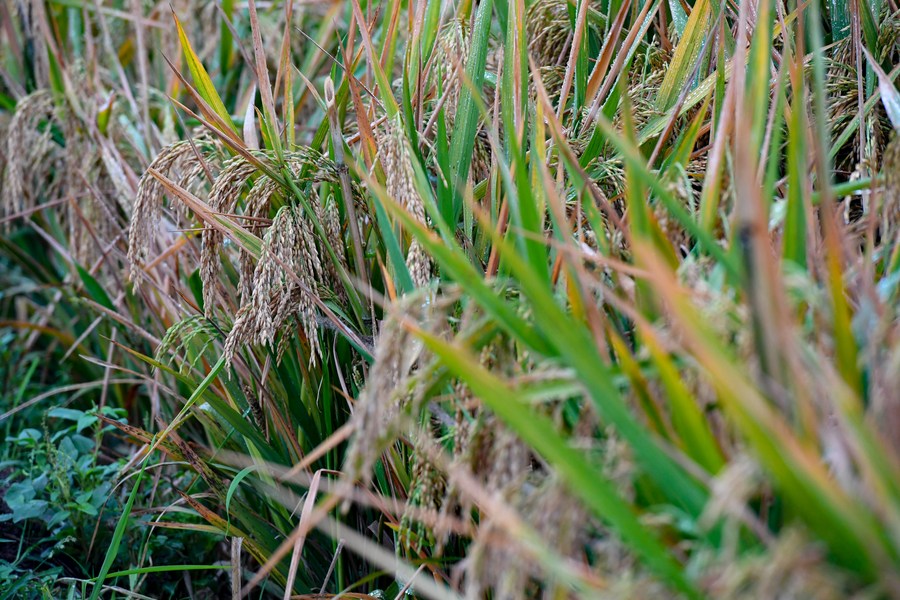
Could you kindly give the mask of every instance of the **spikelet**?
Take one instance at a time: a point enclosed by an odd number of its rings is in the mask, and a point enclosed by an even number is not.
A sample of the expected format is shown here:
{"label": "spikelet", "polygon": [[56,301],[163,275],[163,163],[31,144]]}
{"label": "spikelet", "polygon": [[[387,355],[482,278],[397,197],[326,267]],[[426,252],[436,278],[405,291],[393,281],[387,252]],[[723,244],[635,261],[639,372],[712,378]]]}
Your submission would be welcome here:
{"label": "spikelet", "polygon": [[[549,65],[539,67],[539,71],[542,84],[547,93],[550,103],[555,106],[558,104],[566,72],[566,67],[559,65]],[[528,95],[530,102],[536,103],[538,99],[537,83],[534,78],[529,78],[528,85]],[[560,121],[565,123],[565,120]]]}
{"label": "spikelet", "polygon": [[[900,439],[896,434],[900,425],[900,399],[895,392],[900,386],[900,330],[897,326],[897,302],[890,302],[890,313],[893,317],[894,327],[878,327],[868,344],[866,362],[872,365],[872,372],[870,417],[883,433],[883,439],[892,445],[896,452],[900,452]],[[886,148],[883,159],[884,187],[879,199],[880,205],[876,210],[880,217],[878,237],[893,261],[900,251],[900,186],[900,134],[895,133],[893,139]]]}
{"label": "spikelet", "polygon": [[[251,190],[247,193],[244,210],[244,216],[259,218],[268,215],[272,199],[279,189],[278,183],[273,180],[266,175],[261,175],[255,182]],[[240,255],[240,270],[239,292],[242,306],[250,303],[252,291],[254,267],[253,258],[249,252],[241,250]]]}
{"label": "spikelet", "polygon": [[[530,471],[531,455],[526,445],[520,440],[493,414],[483,410],[480,401],[464,383],[458,382],[455,387],[456,426],[454,434],[452,469],[463,469],[469,472],[488,490],[502,496],[513,495]],[[479,362],[486,368],[499,373],[507,373],[515,368],[513,364],[514,354],[498,339],[482,348]],[[448,517],[456,513],[467,515],[472,511],[471,501],[457,489],[451,480],[441,506],[441,516]],[[441,547],[447,540],[447,531],[437,531],[436,535]]]}
{"label": "spikelet", "polygon": [[581,502],[568,491],[557,474],[553,473],[547,475],[537,492],[532,496],[527,498],[523,509],[527,522],[531,523],[542,540],[557,551],[562,557],[575,558],[586,540],[592,520]]}
{"label": "spikelet", "polygon": [[[7,112],[3,113],[0,113],[0,139],[9,139],[9,130],[12,120],[13,114]],[[6,154],[7,148],[0,144],[0,157],[2,157],[2,164],[6,166]],[[3,176],[3,171],[0,169],[0,192],[2,192]]]}
{"label": "spikelet", "polygon": [[[130,264],[130,279],[137,287],[141,284],[137,275],[138,270],[148,257],[151,241],[156,235],[161,218],[164,189],[159,181],[146,173],[140,180],[133,208],[129,232],[128,260]],[[178,160],[190,149],[187,143],[178,142],[163,149],[151,163],[149,167],[162,173],[167,173]]]}
{"label": "spikelet", "polygon": [[884,191],[881,208],[879,212],[881,216],[881,239],[885,241],[897,239],[897,234],[900,229],[900,134],[895,132],[891,141],[886,147],[884,152],[882,169],[885,175]]}
{"label": "spikelet", "polygon": [[723,543],[725,552],[737,553],[738,535],[742,524],[741,517],[751,497],[758,492],[762,481],[758,467],[754,461],[745,456],[737,456],[712,481],[710,498],[697,523],[703,530],[709,530],[723,520],[725,521]]}
{"label": "spikelet", "polygon": [[323,211],[322,219],[328,238],[329,243],[334,250],[341,264],[347,266],[346,250],[337,203],[332,196],[329,203],[328,202]]}
{"label": "spikelet", "polygon": [[[458,381],[454,387],[455,425],[453,432],[452,460],[450,470],[458,468],[467,468],[471,463],[472,457],[477,450],[473,446],[473,441],[478,439],[474,434],[474,429],[477,425],[475,415],[480,403],[468,386]],[[436,539],[435,554],[440,555],[449,540],[450,530],[440,525],[448,523],[455,514],[469,515],[472,509],[472,505],[467,497],[463,495],[451,479],[445,489],[445,497],[441,500],[439,526],[433,533]]]}
{"label": "spikelet", "polygon": [[253,387],[247,384],[243,384],[242,390],[251,410],[251,414],[258,429],[265,432],[267,441],[270,439],[264,412],[259,398]]}
{"label": "spikelet", "polygon": [[[663,68],[648,71],[648,72],[634,75],[628,88],[628,95],[631,106],[634,123],[637,130],[639,130],[652,119],[662,115],[657,106],[657,101],[660,87],[667,71]],[[681,130],[677,129],[672,133],[674,135]],[[683,117],[678,123],[683,122]],[[618,119],[616,124],[620,125]]]}
{"label": "spikelet", "polygon": [[411,151],[399,116],[387,122],[380,137],[381,159],[386,178],[386,186],[388,194],[421,223],[425,223],[424,205],[414,185],[414,172],[411,160]]}
{"label": "spikelet", "polygon": [[700,571],[708,574],[703,579],[705,592],[708,597],[738,600],[753,600],[761,598],[820,600],[837,600],[860,596],[853,593],[846,573],[830,564],[821,548],[812,543],[797,527],[785,527],[765,552],[744,552],[737,556],[727,556],[698,567]]}
{"label": "spikelet", "polygon": [[[824,81],[826,96],[826,110],[834,144],[845,128],[858,119],[859,106],[856,64],[856,50],[851,35],[835,43],[826,60],[827,73]],[[874,163],[886,149],[893,127],[882,105],[878,104],[866,115],[863,141],[865,147],[861,148],[859,135],[851,135],[840,148],[835,148],[834,162],[836,171],[853,172],[860,161]],[[900,13],[884,10],[876,20],[879,24],[877,32],[878,41],[874,48],[870,48],[879,64],[897,65],[900,60]],[[806,69],[812,69],[811,63],[807,62]],[[861,63],[865,66],[867,61],[864,56]]]}
{"label": "spikelet", "polygon": [[[593,518],[582,502],[570,492],[557,472],[549,465],[522,465],[510,471],[516,475],[506,481],[504,492],[491,487],[491,479],[483,479],[486,490],[501,495],[505,505],[516,512],[523,523],[527,524],[545,549],[574,563],[581,562],[584,547],[588,542],[598,539],[604,540],[604,545],[594,547],[595,561],[609,568],[609,573],[616,573],[622,562],[633,563],[634,558],[615,537],[607,532],[599,537],[602,525]],[[470,559],[464,565],[466,576],[466,598],[484,597],[490,591],[494,597],[517,598],[533,598],[548,580],[541,564],[516,539],[510,539],[510,532],[496,524],[490,513],[481,513],[478,528],[469,551]],[[613,434],[599,450],[603,457],[603,476],[615,482],[618,490],[629,492],[634,470],[624,447]],[[502,454],[496,454],[498,448],[486,448],[482,440],[479,459],[483,462],[502,462]],[[578,443],[595,443],[589,427],[574,436]],[[524,454],[530,458],[530,450],[522,444]],[[490,423],[488,430],[494,430],[498,424]],[[587,415],[586,422],[595,422],[591,415]],[[463,505],[463,511],[471,510],[471,505]],[[507,431],[502,436],[515,438]]]}
{"label": "spikelet", "polygon": [[[291,207],[285,207],[279,211],[265,236],[259,261],[254,273],[254,285],[250,305],[254,321],[253,328],[256,333],[256,341],[264,344],[273,342],[276,333],[275,314],[278,309],[272,306],[273,301],[280,304],[286,288],[284,269],[294,269],[293,252],[285,256],[282,250],[293,249],[298,243]],[[279,259],[288,261],[283,266],[279,263]]]}
{"label": "spikelet", "polygon": [[252,314],[250,305],[244,305],[237,313],[230,332],[227,336],[223,351],[223,355],[227,364],[231,364],[239,350],[243,345],[253,342],[255,338],[252,329],[254,318]]}
{"label": "spikelet", "polygon": [[[100,259],[105,245],[116,237],[119,227],[119,217],[115,198],[120,201],[122,194],[112,177],[116,171],[107,164],[108,149],[99,147],[86,132],[81,121],[64,103],[55,101],[52,92],[40,90],[22,98],[6,129],[2,180],[0,184],[0,218],[21,214],[25,216],[42,203],[55,200],[65,200],[64,205],[55,210],[61,225],[67,228],[68,248],[70,254],[79,264],[92,265]],[[108,264],[105,260],[95,275],[102,280],[112,276]],[[53,131],[59,131],[66,144],[64,149],[53,140]],[[9,218],[6,227],[13,225]]]}
{"label": "spikelet", "polygon": [[[59,124],[62,128],[66,142],[65,151],[62,155],[60,185],[57,193],[68,197],[62,217],[68,228],[68,243],[70,253],[77,262],[83,265],[93,264],[102,254],[101,244],[114,238],[119,220],[114,202],[107,203],[107,199],[115,196],[115,189],[107,174],[101,155],[92,141],[84,135],[79,121],[73,118],[66,118]],[[84,189],[84,181],[90,185],[83,193],[75,193],[75,187]]]}
{"label": "spikelet", "polygon": [[310,222],[300,214],[300,210],[294,207],[294,222],[295,236],[300,241],[292,250],[292,260],[294,268],[302,283],[302,288],[291,278],[288,287],[288,293],[283,296],[277,316],[278,322],[284,322],[289,316],[296,316],[300,321],[310,346],[310,364],[316,365],[316,356],[321,354],[318,338],[318,326],[316,305],[312,298],[320,296],[319,279],[323,273],[318,251]]}
{"label": "spikelet", "polygon": [[[425,108],[430,126],[422,134],[425,139],[433,141],[436,135],[436,118],[435,111],[439,108],[443,111],[447,131],[453,130],[460,95],[463,85],[463,74],[470,50],[470,34],[468,24],[464,21],[452,19],[442,27],[436,45],[429,72],[429,84],[432,94],[426,97]],[[475,183],[488,177],[491,160],[490,147],[486,134],[482,126],[478,131],[474,148],[470,174]],[[496,66],[491,55],[488,68],[496,73]]]}
{"label": "spikelet", "polygon": [[[521,542],[510,538],[510,532],[497,525],[489,515],[483,517],[469,551],[470,558],[466,563],[466,598],[479,598],[487,596],[490,591],[494,597],[523,599],[537,597],[546,578],[540,565],[522,546]],[[518,512],[520,519],[532,529],[546,550],[574,562],[578,560],[591,531],[596,526],[580,502],[569,493],[554,473],[541,473],[530,478],[527,484],[520,486],[507,501],[507,505]]]}
{"label": "spikelet", "polygon": [[[380,137],[381,161],[385,172],[387,193],[420,223],[426,224],[424,204],[414,185],[414,172],[412,162],[412,152],[399,117],[388,121]],[[432,267],[430,259],[415,239],[410,245],[407,254],[407,265],[414,284],[418,287],[426,286],[431,278]]]}
{"label": "spikelet", "polygon": [[[445,481],[439,470],[433,465],[424,452],[417,452],[415,454],[409,491],[405,509],[401,519],[400,536],[399,544],[416,554],[420,553],[424,542],[434,542],[434,535],[431,530],[421,519],[415,517],[422,514],[438,514],[445,491]],[[425,439],[433,443],[432,435],[423,427],[413,438],[417,444],[427,443]]]}

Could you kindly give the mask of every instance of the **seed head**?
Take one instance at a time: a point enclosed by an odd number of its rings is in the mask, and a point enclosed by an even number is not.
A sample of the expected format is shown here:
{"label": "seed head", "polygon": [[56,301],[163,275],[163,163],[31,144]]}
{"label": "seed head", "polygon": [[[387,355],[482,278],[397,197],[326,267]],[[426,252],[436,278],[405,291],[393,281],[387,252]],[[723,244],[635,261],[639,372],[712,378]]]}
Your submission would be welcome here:
{"label": "seed head", "polygon": [[[51,137],[51,127],[40,128],[41,121],[56,121],[52,94],[46,90],[39,90],[25,97],[18,102],[15,113],[8,127],[6,142],[6,166],[0,198],[0,215],[6,216],[18,213],[32,207],[37,200],[33,190],[45,189],[48,177],[44,177],[49,166],[45,161],[54,146]],[[40,185],[32,185],[32,182],[44,180]]]}
{"label": "seed head", "polygon": [[569,18],[567,0],[537,0],[527,9],[525,17],[526,37],[528,41],[528,49],[538,66],[548,66],[566,64],[574,33]]}
{"label": "seed head", "polygon": [[[242,157],[235,157],[227,162],[216,180],[209,197],[209,205],[215,213],[230,213],[234,211],[248,181],[257,169]],[[221,266],[219,250],[223,241],[222,233],[209,226],[202,232],[200,276],[203,283],[204,306],[207,317],[212,316],[216,302]]]}
{"label": "seed head", "polygon": [[[424,204],[414,184],[415,175],[412,163],[412,152],[400,121],[399,117],[388,122],[381,136],[380,146],[382,150],[381,159],[386,178],[386,192],[421,224],[426,224]],[[430,279],[432,270],[431,260],[415,239],[410,245],[407,254],[407,266],[417,287],[427,284]]]}
{"label": "seed head", "polygon": [[[303,216],[300,207],[286,206],[280,209],[264,237],[260,259],[254,270],[249,301],[241,310],[225,347],[235,349],[240,343],[273,344],[277,334],[288,320],[295,317],[299,320],[310,345],[310,364],[314,365],[320,353],[315,303],[312,297],[320,292],[317,276],[322,271],[315,242],[308,219]],[[234,352],[226,352],[230,360]]]}
{"label": "seed head", "polygon": [[[130,279],[137,288],[140,284],[138,272],[149,256],[150,247],[156,240],[160,232],[159,224],[162,220],[162,212],[165,189],[160,181],[150,173],[149,169],[141,178],[131,213],[129,236],[128,261],[130,265]],[[189,188],[202,180],[203,166],[189,141],[180,141],[164,148],[150,164],[150,168],[170,178],[174,178],[181,187]],[[202,140],[195,145],[208,163],[217,160],[217,145],[211,142]],[[184,215],[184,209],[178,208],[175,213]]]}
{"label": "seed head", "polygon": [[358,399],[351,419],[355,432],[349,448],[345,468],[346,476],[351,482],[361,478],[365,484],[370,480],[373,466],[385,444],[392,442],[396,438],[397,416],[415,398],[415,387],[412,381],[412,375],[417,364],[422,361],[422,343],[410,333],[404,322],[409,321],[429,329],[437,317],[433,310],[433,303],[424,302],[427,292],[416,292],[399,298],[389,309],[376,342],[374,354],[375,360],[370,370],[368,380]]}

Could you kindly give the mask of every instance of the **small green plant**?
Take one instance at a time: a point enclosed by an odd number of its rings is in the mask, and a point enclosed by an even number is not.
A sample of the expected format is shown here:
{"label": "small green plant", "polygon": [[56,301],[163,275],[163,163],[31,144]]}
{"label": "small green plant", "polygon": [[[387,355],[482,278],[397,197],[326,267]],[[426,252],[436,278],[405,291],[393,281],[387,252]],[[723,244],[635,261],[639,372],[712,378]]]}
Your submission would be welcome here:
{"label": "small green plant", "polygon": [[[24,597],[33,592],[49,598],[55,595],[60,578],[77,576],[86,571],[90,563],[85,552],[96,542],[102,544],[105,537],[105,530],[97,537],[97,526],[103,510],[119,511],[118,502],[111,492],[124,464],[122,460],[100,464],[97,459],[96,436],[103,434],[95,410],[87,411],[56,407],[47,412],[43,430],[24,428],[6,438],[4,458],[0,518],[4,531],[3,542],[5,549],[2,566],[8,577],[0,577],[5,582],[0,589],[7,595]],[[110,418],[120,418],[123,411],[107,407],[102,412]]]}
{"label": "small green plant", "polygon": [[[88,541],[83,536],[79,539],[75,534],[90,531],[107,499],[123,465],[122,461],[98,464],[95,439],[83,433],[102,435],[104,431],[95,426],[99,423],[95,410],[86,411],[64,408],[54,408],[47,412],[47,420],[57,419],[70,422],[66,425],[48,422],[46,431],[29,428],[20,430],[16,436],[7,438],[6,442],[15,448],[15,457],[7,457],[7,468],[14,467],[13,475],[4,482],[5,493],[3,497],[9,512],[0,516],[0,521],[19,523],[28,519],[38,520],[49,532],[62,538],[73,538],[80,542]],[[121,418],[124,411],[106,406],[101,413],[110,418]]]}

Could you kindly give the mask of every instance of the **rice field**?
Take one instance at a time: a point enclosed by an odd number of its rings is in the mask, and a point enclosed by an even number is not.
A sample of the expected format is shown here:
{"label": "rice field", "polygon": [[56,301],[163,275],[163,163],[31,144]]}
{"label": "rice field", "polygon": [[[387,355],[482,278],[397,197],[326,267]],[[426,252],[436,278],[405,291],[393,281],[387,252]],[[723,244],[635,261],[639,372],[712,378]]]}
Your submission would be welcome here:
{"label": "rice field", "polygon": [[0,0],[0,568],[0,596],[12,598],[557,598],[900,599],[900,9],[895,0],[458,0],[144,1]]}

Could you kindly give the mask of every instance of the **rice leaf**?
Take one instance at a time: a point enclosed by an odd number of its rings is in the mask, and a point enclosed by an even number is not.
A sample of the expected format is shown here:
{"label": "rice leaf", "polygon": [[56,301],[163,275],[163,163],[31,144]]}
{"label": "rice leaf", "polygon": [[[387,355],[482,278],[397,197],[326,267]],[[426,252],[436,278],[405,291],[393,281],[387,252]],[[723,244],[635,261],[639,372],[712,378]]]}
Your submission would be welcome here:
{"label": "rice leaf", "polygon": [[179,41],[195,86],[201,97],[233,132],[239,132],[206,70],[199,58],[194,51],[189,39],[174,9],[172,13],[176,25]]}

